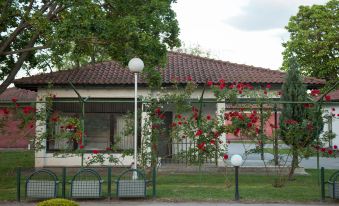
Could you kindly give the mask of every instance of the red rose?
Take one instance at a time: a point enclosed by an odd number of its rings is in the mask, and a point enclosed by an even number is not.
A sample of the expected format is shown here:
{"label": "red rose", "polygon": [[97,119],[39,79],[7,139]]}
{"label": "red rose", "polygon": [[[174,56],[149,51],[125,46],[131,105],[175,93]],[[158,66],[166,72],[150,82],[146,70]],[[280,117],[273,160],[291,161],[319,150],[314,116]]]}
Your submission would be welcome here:
{"label": "red rose", "polygon": [[161,112],[161,109],[159,107],[155,109],[155,112],[158,116]]}
{"label": "red rose", "polygon": [[332,111],[335,111],[335,108],[332,108]]}
{"label": "red rose", "polygon": [[23,113],[26,114],[28,114],[34,111],[34,108],[31,106],[25,106],[23,109]]}
{"label": "red rose", "polygon": [[165,117],[165,115],[164,114],[160,114],[159,117],[160,119],[164,119]]}
{"label": "red rose", "polygon": [[213,82],[209,80],[208,82],[207,80],[207,85],[210,86],[214,85],[213,84]]}
{"label": "red rose", "polygon": [[225,161],[226,160],[227,160],[229,156],[226,154],[225,153],[223,157]]}
{"label": "red rose", "polygon": [[16,98],[12,98],[11,100],[14,104],[15,102],[16,104],[17,100]]}
{"label": "red rose", "polygon": [[181,119],[182,117],[181,113],[180,115],[179,113],[177,116],[178,119]]}
{"label": "red rose", "polygon": [[[84,148],[84,145],[80,145],[79,148],[82,149]],[[94,151],[93,152],[94,154]]]}
{"label": "red rose", "polygon": [[187,79],[187,81],[192,81],[192,77],[190,76],[188,76]]}
{"label": "red rose", "polygon": [[197,145],[197,147],[201,150],[205,150],[205,144],[207,143],[203,142]]}
{"label": "red rose", "polygon": [[6,108],[4,109],[3,110],[4,114],[7,115],[11,112]]}
{"label": "red rose", "polygon": [[195,135],[195,136],[199,136],[203,134],[203,132],[200,128],[199,131],[198,129]]}
{"label": "red rose", "polygon": [[97,150],[93,150],[93,154],[98,154],[100,152]]}
{"label": "red rose", "polygon": [[311,90],[311,96],[318,96],[320,94],[320,90]]}
{"label": "red rose", "polygon": [[266,86],[267,89],[270,89],[271,87],[270,83],[269,85],[268,83]]}
{"label": "red rose", "polygon": [[226,84],[224,83],[220,83],[219,87],[221,91],[222,90],[225,88]]}
{"label": "red rose", "polygon": [[326,148],[321,148],[321,152],[325,152],[326,150]]}
{"label": "red rose", "polygon": [[253,124],[250,122],[247,124],[248,129],[249,128],[251,128]]}
{"label": "red rose", "polygon": [[209,113],[207,116],[207,120],[211,120],[211,115]]}
{"label": "red rose", "polygon": [[178,125],[182,125],[182,122],[180,121],[179,120]]}
{"label": "red rose", "polygon": [[215,140],[213,138],[211,141],[210,139],[210,144],[214,145],[215,144]]}
{"label": "red rose", "polygon": [[267,95],[267,91],[265,90],[264,89],[264,94]]}
{"label": "red rose", "polygon": [[175,127],[176,125],[176,123],[174,121],[172,124],[172,127]]}
{"label": "red rose", "polygon": [[328,150],[328,154],[331,155],[333,154],[333,150]]}
{"label": "red rose", "polygon": [[240,128],[236,128],[234,132],[234,135],[237,136],[238,136],[240,132]]}
{"label": "red rose", "polygon": [[333,146],[334,149],[338,149],[338,146],[336,145]]}
{"label": "red rose", "polygon": [[325,97],[326,102],[327,101],[331,101],[331,96],[327,95]]}
{"label": "red rose", "polygon": [[112,149],[110,147],[106,147],[106,151],[110,151]]}
{"label": "red rose", "polygon": [[227,140],[227,144],[230,144],[231,143],[230,140]]}

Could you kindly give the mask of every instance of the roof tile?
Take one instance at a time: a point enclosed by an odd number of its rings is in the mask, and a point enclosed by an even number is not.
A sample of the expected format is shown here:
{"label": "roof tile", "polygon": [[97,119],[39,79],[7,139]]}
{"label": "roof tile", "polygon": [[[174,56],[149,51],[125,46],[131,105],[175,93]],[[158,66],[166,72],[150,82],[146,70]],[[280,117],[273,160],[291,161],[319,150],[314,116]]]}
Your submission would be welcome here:
{"label": "roof tile", "polygon": [[[195,83],[202,84],[210,80],[217,84],[219,79],[224,79],[226,83],[240,82],[247,83],[260,83],[258,84],[273,83],[282,84],[284,81],[286,73],[280,71],[267,69],[259,67],[250,66],[242,64],[238,64],[217,60],[180,53],[174,52],[168,52],[168,62],[165,69],[162,72],[163,83],[173,83],[173,78],[178,78],[177,83],[187,83],[187,77],[190,76]],[[37,75],[31,77],[27,77],[15,80],[14,82],[17,87],[36,87],[39,85],[44,85],[51,82],[55,85],[62,85],[67,84],[70,80],[73,84],[80,85],[117,85],[134,84],[134,79],[133,74],[125,67],[114,61],[109,61],[92,65],[88,65],[80,68],[69,70]],[[304,82],[313,85],[323,85],[326,81],[310,77],[305,77]],[[146,83],[145,79],[141,76],[139,83]]]}

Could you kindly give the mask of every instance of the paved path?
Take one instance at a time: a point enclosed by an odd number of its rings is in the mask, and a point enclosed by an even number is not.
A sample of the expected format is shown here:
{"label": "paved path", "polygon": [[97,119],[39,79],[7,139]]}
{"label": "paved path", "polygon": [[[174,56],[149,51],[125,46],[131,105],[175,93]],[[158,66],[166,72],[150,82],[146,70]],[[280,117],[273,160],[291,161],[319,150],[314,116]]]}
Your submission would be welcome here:
{"label": "paved path", "polygon": [[[256,148],[254,144],[230,143],[229,148],[228,148],[230,156],[233,154],[240,154],[244,156],[242,157],[245,157],[244,153],[250,149]],[[339,169],[339,157],[335,158],[325,158],[321,157],[320,160],[320,167],[324,167],[327,169]],[[264,166],[263,162],[260,158],[260,154],[251,154],[246,157],[246,161],[244,162],[244,166]],[[316,169],[317,167],[317,158],[315,157],[311,157],[307,159],[303,159],[299,165],[307,169]],[[273,155],[268,153],[265,153],[265,160],[269,161],[273,159]],[[264,147],[271,148],[272,148],[272,144],[268,144]],[[290,156],[287,160],[287,164],[291,162],[291,158]],[[288,146],[284,145],[280,145],[281,148],[288,148]],[[287,155],[282,155],[282,158],[287,158]]]}
{"label": "paved path", "polygon": [[[175,202],[171,202],[149,201],[110,201],[112,202],[104,201],[87,201],[85,202],[80,202],[80,206],[106,206],[110,205],[117,206],[130,206],[128,205],[135,206],[226,206],[258,206],[262,205],[273,206],[309,206],[338,205],[338,203],[309,203],[305,204],[291,203],[287,204],[279,203],[254,203],[256,204],[246,203],[224,202],[179,202],[181,203]],[[0,205],[13,206],[34,206],[37,204],[35,203],[1,203],[0,201]]]}

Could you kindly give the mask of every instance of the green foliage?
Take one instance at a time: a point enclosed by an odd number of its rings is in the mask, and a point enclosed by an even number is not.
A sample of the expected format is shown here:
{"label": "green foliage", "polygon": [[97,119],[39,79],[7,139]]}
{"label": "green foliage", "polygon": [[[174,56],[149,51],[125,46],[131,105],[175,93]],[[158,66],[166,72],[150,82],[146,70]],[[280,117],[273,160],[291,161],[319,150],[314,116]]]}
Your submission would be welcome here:
{"label": "green foliage", "polygon": [[52,199],[43,201],[37,204],[37,206],[79,206],[79,204],[73,201],[65,199],[57,198],[56,199]]}
{"label": "green foliage", "polygon": [[[110,0],[98,1],[86,0],[80,1],[76,0],[44,1],[36,0],[28,1],[16,0],[14,1],[1,1],[0,6],[0,80],[4,80],[10,73],[14,71],[14,67],[22,68],[28,71],[34,68],[44,71],[55,68],[63,69],[111,59],[119,61],[126,65],[131,58],[137,56],[143,59],[146,66],[145,75],[154,85],[159,86],[159,75],[154,75],[156,66],[166,64],[167,49],[181,45],[178,38],[179,30],[175,14],[171,7],[175,0],[153,0],[149,1],[133,0]],[[18,57],[27,55],[22,63],[18,62]]]}
{"label": "green foliage", "polygon": [[282,93],[281,100],[294,103],[284,103],[280,117],[280,134],[282,139],[286,144],[291,146],[293,158],[292,161],[292,168],[290,174],[290,179],[294,172],[294,170],[298,165],[298,157],[304,154],[305,156],[309,154],[311,144],[320,144],[316,141],[323,127],[323,122],[321,110],[318,105],[316,106],[297,102],[305,102],[309,100],[307,94],[306,88],[302,81],[300,74],[298,70],[299,65],[297,63],[295,58],[290,58],[288,66],[289,68],[286,79],[282,87]]}
{"label": "green foliage", "polygon": [[[310,107],[305,107],[305,104],[301,103],[287,103],[282,105],[283,106],[280,118],[280,127],[282,140],[288,145],[291,145],[297,147],[306,147],[312,143],[317,137],[322,129],[323,125],[321,114],[321,110],[317,107],[314,106]],[[296,59],[292,58],[289,63],[289,68],[286,79],[282,87],[282,93],[281,100],[289,102],[302,102],[309,101],[305,85],[303,83],[300,74],[298,70],[298,64],[296,63]]]}
{"label": "green foliage", "polygon": [[329,0],[326,5],[300,6],[297,15],[291,17],[286,28],[290,34],[290,40],[283,44],[285,50],[283,53],[284,59],[283,70],[288,70],[288,61],[292,56],[296,56],[297,60],[301,67],[300,68],[301,73],[305,75],[321,78],[335,82],[339,79],[339,69],[338,71],[339,59],[338,57],[339,53],[339,37],[338,33],[339,27],[339,0]]}

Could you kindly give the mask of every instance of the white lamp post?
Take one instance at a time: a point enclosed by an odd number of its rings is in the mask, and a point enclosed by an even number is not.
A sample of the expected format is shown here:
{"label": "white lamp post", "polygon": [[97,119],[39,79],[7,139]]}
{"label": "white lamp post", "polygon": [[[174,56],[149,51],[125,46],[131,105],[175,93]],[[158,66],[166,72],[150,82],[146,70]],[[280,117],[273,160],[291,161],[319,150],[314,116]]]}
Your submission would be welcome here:
{"label": "white lamp post", "polygon": [[[144,65],[143,61],[139,58],[134,58],[130,60],[128,64],[129,70],[134,73],[135,83],[135,90],[134,95],[135,99],[134,104],[134,162],[133,169],[137,169],[137,89],[138,73],[140,73],[144,67]],[[133,172],[133,179],[137,179],[137,173],[135,172]]]}
{"label": "white lamp post", "polygon": [[235,192],[235,200],[239,200],[239,196],[238,181],[238,172],[239,166],[241,166],[243,162],[242,156],[237,154],[236,154],[231,157],[231,163],[235,168],[235,187],[236,185]]}

